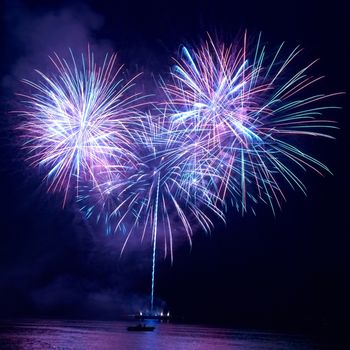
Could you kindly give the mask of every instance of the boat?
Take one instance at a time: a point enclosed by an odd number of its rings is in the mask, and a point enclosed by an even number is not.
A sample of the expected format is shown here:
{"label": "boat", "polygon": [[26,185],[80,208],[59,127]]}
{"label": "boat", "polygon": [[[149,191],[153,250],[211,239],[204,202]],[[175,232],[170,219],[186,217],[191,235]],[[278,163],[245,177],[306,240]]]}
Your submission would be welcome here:
{"label": "boat", "polygon": [[143,324],[139,324],[135,326],[131,326],[127,327],[127,330],[130,331],[152,331],[156,328],[153,326],[147,326]]}

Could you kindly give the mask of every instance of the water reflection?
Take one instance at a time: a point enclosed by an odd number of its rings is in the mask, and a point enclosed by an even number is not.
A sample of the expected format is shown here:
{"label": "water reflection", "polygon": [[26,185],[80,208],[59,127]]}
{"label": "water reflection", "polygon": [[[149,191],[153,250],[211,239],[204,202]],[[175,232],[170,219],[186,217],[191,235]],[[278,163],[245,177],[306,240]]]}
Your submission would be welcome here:
{"label": "water reflection", "polygon": [[0,349],[11,350],[52,350],[87,350],[91,349],[108,350],[114,349],[151,350],[161,349],[166,350],[226,350],[230,349],[241,350],[314,350],[319,348],[305,337],[263,332],[243,331],[221,328],[212,328],[199,326],[174,324],[156,324],[156,329],[152,332],[127,332],[127,327],[133,323],[125,322],[75,321],[30,320],[32,321],[3,321],[0,327]]}

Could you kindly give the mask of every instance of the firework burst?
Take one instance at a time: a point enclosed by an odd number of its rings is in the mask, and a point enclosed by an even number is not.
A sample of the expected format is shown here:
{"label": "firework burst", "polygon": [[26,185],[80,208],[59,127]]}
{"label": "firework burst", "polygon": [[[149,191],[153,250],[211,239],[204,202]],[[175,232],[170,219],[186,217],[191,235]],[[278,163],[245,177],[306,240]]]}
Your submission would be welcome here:
{"label": "firework burst", "polygon": [[284,194],[280,184],[284,180],[292,187],[298,187],[305,193],[305,187],[294,171],[295,166],[304,170],[308,168],[320,173],[328,170],[326,166],[294,145],[295,139],[301,136],[318,136],[332,138],[323,130],[335,127],[333,122],[321,118],[322,110],[333,107],[315,106],[315,103],[333,95],[319,94],[305,97],[307,88],[323,77],[315,78],[307,74],[314,62],[293,73],[291,64],[299,55],[302,49],[296,48],[287,56],[283,54],[283,43],[269,59],[265,47],[261,45],[260,35],[255,50],[248,51],[246,35],[240,47],[217,43],[209,36],[200,48],[189,49],[182,47],[180,57],[175,59],[171,82],[161,84],[167,97],[166,107],[171,111],[169,117],[177,130],[182,130],[184,137],[191,138],[197,146],[196,158],[201,162],[205,158],[206,168],[210,170],[205,183],[215,188],[220,199],[229,199],[244,211],[247,209],[247,197],[255,202],[259,199],[269,203],[274,211],[275,202],[280,207]]}
{"label": "firework burst", "polygon": [[[187,143],[177,134],[176,130],[170,130],[165,117],[154,117],[148,114],[147,120],[133,137],[137,146],[140,162],[137,167],[130,167],[123,173],[109,169],[108,173],[113,175],[107,177],[105,182],[99,184],[101,206],[85,206],[83,211],[91,213],[97,210],[97,217],[100,217],[99,208],[109,208],[109,221],[114,221],[114,231],[121,230],[127,234],[124,246],[135,231],[141,233],[141,241],[150,232],[153,242],[157,240],[158,230],[163,234],[165,256],[169,250],[172,260],[173,248],[173,232],[185,232],[190,242],[194,225],[200,225],[207,233],[214,226],[210,216],[214,215],[224,220],[224,214],[215,206],[218,199],[215,192],[211,192],[210,188],[201,185],[196,179],[202,178],[201,169],[192,164],[193,145]],[[176,221],[176,228],[173,227]]]}
{"label": "firework burst", "polygon": [[28,152],[27,160],[33,166],[45,169],[45,179],[49,184],[49,189],[55,191],[64,191],[64,202],[66,201],[69,189],[74,188],[78,191],[78,187],[81,180],[91,180],[97,184],[96,175],[109,169],[111,163],[116,167],[122,168],[127,164],[137,161],[133,149],[134,145],[132,131],[139,124],[139,117],[138,108],[143,104],[141,95],[130,90],[138,76],[134,76],[129,81],[122,77],[123,66],[116,64],[116,54],[109,56],[107,54],[101,67],[96,64],[93,53],[88,50],[87,56],[82,55],[81,60],[76,60],[72,52],[68,61],[55,54],[51,59],[57,73],[48,75],[38,71],[39,82],[24,80],[31,90],[31,94],[21,95],[27,108],[20,112],[25,120],[20,127],[24,141],[23,146]]}

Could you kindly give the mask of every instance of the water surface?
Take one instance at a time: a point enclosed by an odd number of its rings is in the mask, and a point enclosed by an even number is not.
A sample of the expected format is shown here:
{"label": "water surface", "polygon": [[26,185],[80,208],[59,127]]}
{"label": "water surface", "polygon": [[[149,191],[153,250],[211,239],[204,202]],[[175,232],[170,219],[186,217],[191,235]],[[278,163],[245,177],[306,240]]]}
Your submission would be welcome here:
{"label": "water surface", "polygon": [[70,321],[44,320],[28,320],[24,321],[2,321],[0,327],[0,350],[44,350],[87,350],[91,349],[106,350],[116,349],[127,350],[214,350],[226,350],[230,349],[241,350],[313,350],[320,349],[312,341],[302,336],[267,332],[234,330],[235,329],[209,327],[193,325],[157,323],[154,332],[127,332],[127,326],[135,324],[134,322]]}

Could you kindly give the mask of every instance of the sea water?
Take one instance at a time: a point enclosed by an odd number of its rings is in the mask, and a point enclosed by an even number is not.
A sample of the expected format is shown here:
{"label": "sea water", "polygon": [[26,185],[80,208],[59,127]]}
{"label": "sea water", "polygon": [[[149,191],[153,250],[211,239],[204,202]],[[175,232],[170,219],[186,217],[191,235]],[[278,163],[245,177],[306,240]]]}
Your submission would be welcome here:
{"label": "sea water", "polygon": [[154,323],[155,328],[154,332],[128,332],[126,327],[137,324],[134,322],[74,321],[42,320],[25,320],[21,321],[1,321],[0,328],[0,350],[52,350],[87,350],[91,349],[106,350],[159,350],[226,350],[230,349],[241,350],[312,350],[319,349],[316,343],[304,336],[269,332],[240,330],[205,326],[167,323]]}

